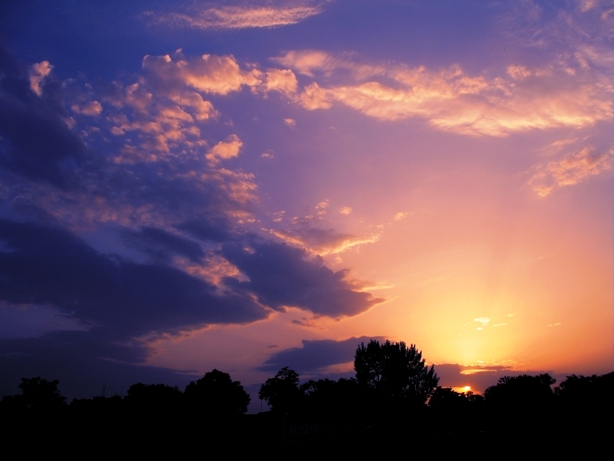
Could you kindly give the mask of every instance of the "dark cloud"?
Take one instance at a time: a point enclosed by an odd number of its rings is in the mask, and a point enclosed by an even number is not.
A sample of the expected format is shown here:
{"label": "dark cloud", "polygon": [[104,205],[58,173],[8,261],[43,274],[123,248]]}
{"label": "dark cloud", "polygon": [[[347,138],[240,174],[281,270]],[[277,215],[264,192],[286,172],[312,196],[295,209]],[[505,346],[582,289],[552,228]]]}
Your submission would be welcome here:
{"label": "dark cloud", "polygon": [[[0,339],[0,393],[16,393],[9,387],[18,385],[20,377],[42,376],[68,384],[68,396],[92,397],[106,383],[112,384],[118,393],[137,381],[175,383],[186,382],[181,372],[144,366],[152,351],[146,341],[134,338],[152,332],[171,332],[178,329],[188,329],[205,324],[248,323],[267,317],[267,311],[244,293],[217,292],[216,287],[172,267],[152,264],[138,264],[101,254],[67,231],[56,227],[0,220],[0,300],[15,305],[53,306],[69,319],[73,319],[86,327],[89,331],[54,331],[37,338],[19,338],[19,331],[12,335],[13,339]],[[177,250],[193,250],[187,243],[157,232],[145,232],[148,236],[163,242]]]}
{"label": "dark cloud", "polygon": [[6,49],[0,45],[0,119],[0,136],[3,141],[0,145],[0,165],[35,181],[43,180],[60,187],[67,187],[66,171],[69,161],[80,161],[86,152],[83,144],[67,127],[60,114],[57,94],[49,97],[40,97],[31,90],[26,71],[18,65]]}
{"label": "dark cloud", "polygon": [[331,365],[353,362],[355,353],[358,346],[362,343],[367,343],[372,339],[383,341],[383,338],[378,337],[374,338],[366,337],[353,337],[343,341],[325,340],[302,340],[303,346],[299,348],[292,348],[278,352],[273,355],[261,366],[257,368],[258,371],[269,372],[276,372],[286,365],[300,374],[303,373],[317,371]]}
{"label": "dark cloud", "polygon": [[178,228],[198,239],[206,241],[207,240],[217,242],[223,242],[228,240],[229,236],[229,232],[227,224],[221,220],[214,221],[205,219],[200,219],[194,220],[187,221],[176,226]]}
{"label": "dark cloud", "polygon": [[301,228],[289,231],[282,231],[278,232],[279,236],[282,238],[286,237],[300,241],[308,248],[323,251],[329,250],[339,246],[347,242],[353,242],[360,239],[353,235],[339,232],[332,229],[322,229],[310,227]]}
{"label": "dark cloud", "polygon": [[137,232],[133,231],[127,231],[123,234],[126,241],[134,246],[138,247],[148,254],[155,260],[168,261],[172,253],[184,256],[195,262],[205,256],[204,252],[199,244],[186,238],[171,234],[161,229],[150,227],[146,227]]}
{"label": "dark cloud", "polygon": [[309,259],[306,251],[280,243],[253,243],[250,248],[236,244],[227,244],[222,246],[222,255],[227,259],[249,278],[248,282],[229,281],[229,283],[256,293],[261,302],[275,309],[281,309],[285,306],[294,306],[309,310],[315,314],[336,318],[356,315],[383,301],[383,299],[373,298],[370,293],[362,292],[347,280],[347,271],[333,271],[326,266],[320,257]]}
{"label": "dark cloud", "polygon": [[96,395],[101,395],[104,388],[109,395],[119,394],[123,395],[131,384],[138,382],[149,383],[165,383],[184,387],[195,376],[186,372],[148,366],[143,362],[150,352],[142,345],[123,346],[109,341],[94,332],[56,332],[37,339],[0,340],[0,367],[2,374],[0,381],[0,395],[19,394],[18,385],[22,377],[29,378],[39,376],[49,379],[59,379],[61,392],[70,398],[90,398]]}
{"label": "dark cloud", "polygon": [[267,317],[263,308],[252,301],[248,295],[218,292],[216,287],[172,267],[150,264],[138,264],[100,254],[69,232],[58,228],[0,220],[0,239],[4,244],[5,251],[0,253],[0,299],[12,303],[48,304],[73,312],[76,318],[93,323],[121,338],[136,336],[153,331],[167,331],[210,323],[246,323]]}

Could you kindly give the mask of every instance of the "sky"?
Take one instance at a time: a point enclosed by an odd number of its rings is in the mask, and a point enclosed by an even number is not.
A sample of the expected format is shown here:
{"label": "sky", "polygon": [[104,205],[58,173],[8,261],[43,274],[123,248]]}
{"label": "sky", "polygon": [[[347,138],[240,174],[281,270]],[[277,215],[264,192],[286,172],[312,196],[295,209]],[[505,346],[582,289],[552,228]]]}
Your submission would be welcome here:
{"label": "sky", "polygon": [[59,379],[62,393],[72,398],[124,392],[135,382],[183,385],[216,368],[241,381],[255,402],[259,385],[287,365],[306,379],[351,377],[356,346],[371,339],[414,343],[429,364],[434,364],[442,386],[470,386],[479,393],[505,375],[548,372],[560,380],[570,374],[602,374],[614,370],[612,215],[614,3],[600,0],[532,1],[308,0],[248,1],[34,1],[3,1],[0,10],[0,394],[14,394],[21,377]]}

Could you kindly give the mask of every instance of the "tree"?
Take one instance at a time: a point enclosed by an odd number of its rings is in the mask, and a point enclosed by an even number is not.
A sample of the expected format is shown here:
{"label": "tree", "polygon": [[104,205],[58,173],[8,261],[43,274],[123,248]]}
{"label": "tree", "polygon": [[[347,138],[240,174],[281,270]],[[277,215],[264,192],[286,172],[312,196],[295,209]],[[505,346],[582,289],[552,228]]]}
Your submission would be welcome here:
{"label": "tree", "polygon": [[588,407],[610,408],[614,407],[614,396],[612,391],[614,388],[614,373],[600,376],[595,375],[589,376],[568,375],[554,391],[556,396],[563,405],[590,408]]}
{"label": "tree", "polygon": [[170,386],[163,384],[152,384],[148,385],[141,383],[136,383],[129,387],[125,401],[129,407],[135,410],[142,415],[147,416],[153,414],[159,415],[179,410],[183,401],[183,393],[179,390],[177,386]]}
{"label": "tree", "polygon": [[64,406],[66,401],[65,397],[61,396],[58,386],[59,380],[48,381],[39,377],[29,379],[22,378],[18,387],[21,391],[20,399],[26,407],[36,410],[53,410]]}
{"label": "tree", "polygon": [[433,408],[438,408],[448,410],[452,409],[453,410],[464,408],[468,402],[468,400],[464,394],[456,392],[451,388],[447,388],[437,387],[433,394],[429,400],[429,406]]}
{"label": "tree", "polygon": [[273,378],[269,378],[261,387],[259,391],[259,398],[265,400],[270,406],[273,411],[280,413],[285,414],[295,409],[299,403],[301,396],[301,392],[298,385],[299,381],[299,375],[294,371],[284,366]]}
{"label": "tree", "polygon": [[530,407],[534,408],[549,404],[553,398],[553,391],[551,386],[557,381],[547,373],[534,376],[525,374],[517,376],[505,376],[499,379],[497,384],[486,389],[485,394],[485,399],[488,404],[498,406],[508,407],[517,409]]}
{"label": "tree", "polygon": [[382,399],[390,401],[405,401],[409,403],[419,403],[424,404],[436,389],[439,379],[434,370],[434,366],[427,367],[421,353],[413,344],[408,348],[404,342],[392,343],[388,340],[382,344],[375,340],[371,340],[368,345],[361,343],[356,350],[354,366],[358,383],[369,392],[374,394]]}
{"label": "tree", "polygon": [[313,414],[321,414],[321,415],[334,413],[338,417],[342,416],[347,417],[351,414],[356,406],[356,402],[361,398],[356,380],[353,378],[347,379],[341,378],[337,381],[329,379],[310,380],[304,383],[300,386],[303,402],[303,407],[305,411]]}
{"label": "tree", "polygon": [[202,378],[188,384],[185,390],[184,394],[188,404],[207,414],[211,414],[220,417],[224,417],[239,416],[247,411],[247,407],[251,399],[242,386],[239,381],[232,381],[230,375],[215,369],[205,374]]}

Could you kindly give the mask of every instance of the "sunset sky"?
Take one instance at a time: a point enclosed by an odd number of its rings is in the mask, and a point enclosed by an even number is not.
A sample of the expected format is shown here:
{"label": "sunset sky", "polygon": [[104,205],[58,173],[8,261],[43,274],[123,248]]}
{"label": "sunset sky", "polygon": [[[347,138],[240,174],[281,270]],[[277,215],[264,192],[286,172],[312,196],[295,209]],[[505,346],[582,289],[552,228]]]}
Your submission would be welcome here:
{"label": "sunset sky", "polygon": [[602,374],[614,370],[613,255],[613,2],[596,0],[540,1],[313,0],[245,1],[62,1],[2,1],[0,16],[0,395],[15,394],[21,376],[60,379],[60,390],[69,397],[92,397],[105,389],[121,394],[138,381],[182,386],[216,367],[242,383],[255,399],[259,385],[285,365],[297,371],[302,379],[351,377],[355,346],[372,338],[416,344],[446,386],[470,386],[480,392],[506,374],[549,372],[560,380],[569,374]]}

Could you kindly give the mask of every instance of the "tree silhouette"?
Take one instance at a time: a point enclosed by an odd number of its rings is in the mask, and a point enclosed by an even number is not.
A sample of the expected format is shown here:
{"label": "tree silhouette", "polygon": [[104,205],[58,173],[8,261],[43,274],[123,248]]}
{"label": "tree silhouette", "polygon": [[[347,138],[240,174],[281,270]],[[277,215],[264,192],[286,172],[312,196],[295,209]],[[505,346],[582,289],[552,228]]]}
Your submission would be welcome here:
{"label": "tree silhouette", "polygon": [[259,391],[259,398],[264,400],[270,405],[272,410],[279,413],[285,414],[295,409],[299,404],[301,396],[301,392],[298,385],[299,381],[299,375],[294,371],[284,366],[273,378],[269,378],[261,387]]}
{"label": "tree silhouette", "polygon": [[201,378],[188,384],[184,392],[185,398],[190,406],[199,411],[218,417],[235,417],[244,414],[250,401],[250,397],[245,391],[239,381],[232,381],[230,375],[215,369],[210,372],[208,372]]}
{"label": "tree silhouette", "polygon": [[520,408],[530,407],[534,408],[548,404],[552,401],[553,393],[551,386],[557,381],[548,374],[542,374],[534,376],[524,374],[515,377],[509,376],[505,376],[499,379],[497,384],[486,389],[485,394],[486,402],[492,405]]}
{"label": "tree silhouette", "polygon": [[427,367],[421,353],[413,344],[408,348],[404,342],[392,343],[388,340],[382,344],[375,340],[371,340],[368,345],[361,343],[356,350],[354,365],[357,380],[360,385],[383,400],[396,402],[401,401],[424,404],[436,389],[439,379],[434,370],[434,366]]}
{"label": "tree silhouette", "polygon": [[126,404],[130,409],[139,413],[145,417],[152,415],[169,415],[169,412],[178,411],[183,401],[183,393],[179,390],[177,386],[172,387],[164,384],[152,384],[148,385],[139,383],[130,386],[124,399]]}
{"label": "tree silhouette", "polygon": [[456,410],[464,408],[468,402],[468,400],[465,395],[457,392],[450,388],[437,387],[433,394],[429,400],[429,406],[433,408],[452,409]]}
{"label": "tree silhouette", "polygon": [[325,414],[333,414],[346,417],[356,411],[356,404],[360,398],[359,389],[356,381],[353,377],[349,379],[341,378],[337,381],[329,379],[310,380],[300,385],[300,390],[302,394],[304,411],[308,413],[324,415]]}
{"label": "tree silhouette", "polygon": [[18,386],[21,391],[21,395],[9,396],[5,397],[6,401],[15,409],[29,410],[37,412],[42,411],[54,411],[66,406],[66,398],[61,395],[58,389],[59,380],[48,381],[39,377],[29,379],[25,378],[21,378],[21,382]]}

